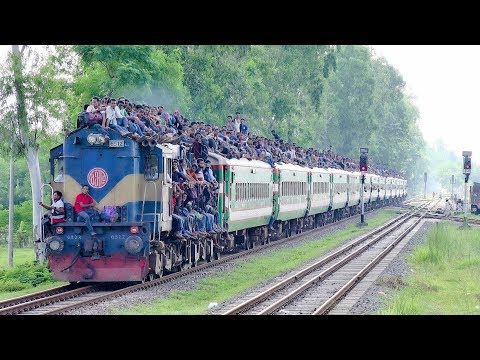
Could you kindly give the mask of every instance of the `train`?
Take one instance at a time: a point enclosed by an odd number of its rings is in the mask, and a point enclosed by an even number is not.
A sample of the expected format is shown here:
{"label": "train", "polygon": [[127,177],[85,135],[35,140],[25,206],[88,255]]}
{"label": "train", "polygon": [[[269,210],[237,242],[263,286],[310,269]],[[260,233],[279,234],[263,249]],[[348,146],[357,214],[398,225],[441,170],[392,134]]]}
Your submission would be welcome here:
{"label": "train", "polygon": [[[42,236],[49,268],[56,280],[71,282],[140,282],[152,280],[165,274],[197,266],[199,262],[217,260],[223,254],[262,245],[283,237],[287,237],[360,213],[361,173],[329,168],[311,168],[288,164],[269,164],[260,160],[230,159],[209,151],[208,157],[218,184],[217,208],[219,226],[229,235],[177,240],[166,236],[172,231],[172,162],[184,156],[181,145],[164,144],[140,144],[115,132],[108,139],[91,128],[78,128],[65,137],[64,142],[50,150],[50,191],[61,190],[65,207],[65,221],[52,225],[52,233]],[[364,202],[367,210],[403,201],[407,195],[407,180],[365,173]],[[92,222],[96,235],[92,236],[82,221],[77,221],[73,205],[84,184],[89,184],[90,193],[100,209],[106,205],[116,207],[119,216],[116,222]]]}

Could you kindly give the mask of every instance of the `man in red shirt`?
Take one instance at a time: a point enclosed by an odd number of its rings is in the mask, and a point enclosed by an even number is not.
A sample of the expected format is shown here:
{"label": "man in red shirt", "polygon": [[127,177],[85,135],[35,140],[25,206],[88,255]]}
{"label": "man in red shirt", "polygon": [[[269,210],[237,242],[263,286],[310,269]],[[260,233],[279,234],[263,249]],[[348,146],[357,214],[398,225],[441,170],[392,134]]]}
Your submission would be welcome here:
{"label": "man in red shirt", "polygon": [[77,221],[80,221],[84,220],[86,226],[90,232],[92,236],[96,235],[96,234],[91,223],[91,217],[97,213],[99,213],[95,209],[96,203],[93,199],[89,194],[89,185],[82,185],[82,192],[76,196],[75,203],[74,208],[75,206],[75,211],[77,215]]}

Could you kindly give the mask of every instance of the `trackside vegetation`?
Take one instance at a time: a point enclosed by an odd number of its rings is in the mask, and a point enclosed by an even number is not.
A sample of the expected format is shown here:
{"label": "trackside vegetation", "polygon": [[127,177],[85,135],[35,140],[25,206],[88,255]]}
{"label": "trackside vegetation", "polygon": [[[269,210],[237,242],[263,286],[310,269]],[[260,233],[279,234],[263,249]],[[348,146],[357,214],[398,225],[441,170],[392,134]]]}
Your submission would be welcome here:
{"label": "trackside vegetation", "polygon": [[413,271],[405,280],[406,286],[393,293],[392,296],[380,311],[380,314],[418,315],[423,314],[427,315],[454,314],[460,315],[467,314],[480,314],[480,229],[472,226],[471,230],[459,230],[457,225],[437,223],[428,235],[426,243],[415,250],[409,258],[408,261]]}
{"label": "trackside vegetation", "polygon": [[181,315],[194,314],[206,314],[209,303],[219,303],[229,300],[250,288],[292,269],[320,256],[341,243],[347,240],[367,232],[393,218],[398,216],[397,211],[390,209],[379,210],[375,216],[368,220],[368,226],[360,229],[354,225],[349,225],[344,229],[336,231],[325,237],[291,248],[275,251],[269,254],[257,256],[247,262],[241,262],[233,268],[221,274],[204,279],[199,282],[195,289],[187,291],[175,291],[161,299],[148,304],[144,304],[132,307],[126,310],[115,310],[115,314],[177,314]]}
{"label": "trackside vegetation", "polygon": [[12,298],[44,290],[49,288],[63,285],[66,283],[54,281],[47,267],[47,264],[41,264],[35,261],[34,250],[30,248],[20,249],[15,249],[14,258],[14,267],[8,269],[7,262],[7,249],[4,247],[0,247],[0,300]]}

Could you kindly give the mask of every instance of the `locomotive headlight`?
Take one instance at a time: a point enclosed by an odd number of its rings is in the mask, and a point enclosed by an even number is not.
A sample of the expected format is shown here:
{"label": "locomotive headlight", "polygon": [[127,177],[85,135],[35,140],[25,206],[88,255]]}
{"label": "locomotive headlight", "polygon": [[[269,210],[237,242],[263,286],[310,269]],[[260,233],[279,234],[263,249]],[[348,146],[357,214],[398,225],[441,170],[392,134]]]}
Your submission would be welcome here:
{"label": "locomotive headlight", "polygon": [[61,238],[57,236],[53,236],[46,239],[47,250],[52,253],[56,253],[57,254],[61,252],[63,250],[64,246],[64,242]]}
{"label": "locomotive headlight", "polygon": [[141,238],[139,236],[133,235],[134,236],[129,236],[125,241],[125,248],[129,254],[135,255],[139,253],[142,250],[143,246],[143,242]]}
{"label": "locomotive headlight", "polygon": [[90,134],[87,136],[87,140],[89,144],[94,145],[96,143],[97,137],[95,134]]}
{"label": "locomotive headlight", "polygon": [[100,144],[104,144],[105,142],[105,137],[102,135],[98,135],[97,140],[98,143]]}

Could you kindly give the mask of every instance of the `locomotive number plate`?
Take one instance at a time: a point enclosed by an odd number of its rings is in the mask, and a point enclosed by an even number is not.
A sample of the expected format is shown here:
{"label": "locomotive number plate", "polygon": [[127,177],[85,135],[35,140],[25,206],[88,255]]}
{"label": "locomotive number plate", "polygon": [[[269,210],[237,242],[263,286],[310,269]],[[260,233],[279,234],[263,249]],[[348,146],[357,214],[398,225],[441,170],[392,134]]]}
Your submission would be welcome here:
{"label": "locomotive number plate", "polygon": [[109,147],[124,147],[124,140],[109,140]]}

